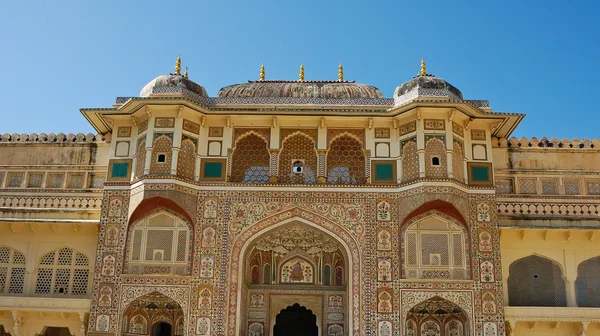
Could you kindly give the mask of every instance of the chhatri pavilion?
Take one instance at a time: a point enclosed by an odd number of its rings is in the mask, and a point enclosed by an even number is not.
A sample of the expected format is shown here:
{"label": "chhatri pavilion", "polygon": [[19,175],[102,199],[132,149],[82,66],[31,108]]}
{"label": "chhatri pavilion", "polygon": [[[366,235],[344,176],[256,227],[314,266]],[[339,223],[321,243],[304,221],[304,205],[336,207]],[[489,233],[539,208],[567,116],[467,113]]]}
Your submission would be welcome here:
{"label": "chhatri pavilion", "polygon": [[154,78],[134,97],[118,97],[112,107],[80,109],[97,134],[0,134],[0,336],[144,336],[240,335],[255,336],[309,335],[314,336],[399,336],[600,335],[600,140],[510,137],[525,115],[494,111],[487,100],[468,100],[456,86],[427,72],[424,60],[417,76],[399,84],[389,99],[377,87],[346,80],[340,63],[336,80],[306,80],[302,65],[298,80],[267,80],[264,64],[257,80],[225,86],[214,97],[184,72],[179,57],[174,72]]}

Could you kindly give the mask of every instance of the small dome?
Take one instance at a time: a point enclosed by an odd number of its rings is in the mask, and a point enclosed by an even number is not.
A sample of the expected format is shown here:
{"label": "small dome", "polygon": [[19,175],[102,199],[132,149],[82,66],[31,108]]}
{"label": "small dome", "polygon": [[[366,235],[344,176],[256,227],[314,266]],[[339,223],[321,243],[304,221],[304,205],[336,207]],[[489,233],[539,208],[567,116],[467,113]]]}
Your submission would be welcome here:
{"label": "small dome", "polygon": [[420,75],[407,82],[402,84],[396,88],[393,97],[397,106],[398,105],[403,104],[418,97],[446,97],[458,100],[463,100],[462,93],[455,87],[441,78],[438,78],[432,75],[427,74],[425,75]]}
{"label": "small dome", "polygon": [[[151,81],[142,89],[140,93],[140,97],[147,97],[153,93],[155,88],[173,87],[184,88],[199,95],[204,97],[208,97],[207,93],[204,87],[181,75],[175,74],[170,74],[168,75],[162,75],[157,77]],[[169,93],[167,92],[159,92],[162,93]]]}
{"label": "small dome", "polygon": [[287,97],[310,98],[383,98],[382,92],[374,86],[347,81],[266,81],[249,81],[248,83],[236,84],[224,87],[219,91],[217,96],[220,98],[239,97]]}

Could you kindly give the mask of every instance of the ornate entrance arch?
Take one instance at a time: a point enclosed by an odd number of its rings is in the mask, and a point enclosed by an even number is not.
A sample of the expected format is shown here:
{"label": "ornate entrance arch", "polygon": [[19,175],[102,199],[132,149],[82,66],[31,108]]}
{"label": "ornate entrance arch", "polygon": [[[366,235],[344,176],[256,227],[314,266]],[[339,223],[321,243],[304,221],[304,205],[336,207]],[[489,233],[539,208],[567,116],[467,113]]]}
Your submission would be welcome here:
{"label": "ornate entrance arch", "polygon": [[417,304],[411,308],[406,317],[404,327],[404,334],[408,336],[424,335],[425,336],[438,336],[442,335],[449,336],[466,336],[471,335],[467,314],[457,305],[449,301],[438,296],[435,296]]}
{"label": "ornate entrance arch", "polygon": [[[327,302],[327,307],[331,306],[340,311],[344,317],[339,323],[338,327],[343,327],[350,334],[359,334],[359,326],[354,324],[353,320],[360,320],[360,312],[358,308],[353,306],[360,296],[360,263],[359,248],[357,242],[345,228],[306,211],[297,208],[267,218],[244,230],[234,241],[231,255],[229,304],[230,310],[229,319],[236,319],[236,330],[230,334],[245,334],[249,324],[256,329],[258,321],[249,321],[244,314],[248,311],[237,307],[248,307],[254,304],[268,304],[263,297],[245,297],[249,289],[244,282],[248,278],[252,280],[251,270],[245,275],[247,270],[245,263],[254,248],[253,244],[266,235],[279,229],[296,225],[307,228],[314,233],[328,237],[333,242],[338,245],[344,261],[344,267],[343,284],[346,295],[323,295],[323,302]],[[335,285],[336,264],[330,268],[331,278]],[[299,294],[310,294],[310,287],[305,287]],[[325,268],[320,268],[315,272],[322,277],[325,272]],[[275,266],[272,271],[276,270],[280,276],[282,268]],[[257,277],[264,282],[264,268],[262,268],[263,274]],[[299,266],[302,270],[302,265],[298,259],[298,265],[294,264],[290,267]],[[298,251],[299,247],[290,245],[291,249]],[[314,280],[316,284],[323,285],[322,281]],[[281,280],[273,279],[277,285]],[[314,260],[313,266],[321,261]],[[271,328],[266,324],[263,328]],[[322,326],[324,331],[326,326]]]}

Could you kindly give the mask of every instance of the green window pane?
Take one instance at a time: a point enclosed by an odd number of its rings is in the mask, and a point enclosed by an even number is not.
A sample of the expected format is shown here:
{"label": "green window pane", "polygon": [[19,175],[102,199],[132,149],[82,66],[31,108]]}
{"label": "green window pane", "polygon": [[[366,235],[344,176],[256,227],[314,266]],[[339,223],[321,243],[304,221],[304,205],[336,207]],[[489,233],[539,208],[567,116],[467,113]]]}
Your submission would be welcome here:
{"label": "green window pane", "polygon": [[223,178],[222,173],[223,163],[221,162],[204,162],[203,178],[213,178],[218,179]]}
{"label": "green window pane", "polygon": [[121,163],[114,163],[112,167],[111,177],[115,178],[126,178],[128,173],[129,163],[125,162]]}
{"label": "green window pane", "polygon": [[485,166],[474,166],[472,167],[471,168],[471,180],[474,182],[489,182],[490,178],[490,174],[489,167]]}
{"label": "green window pane", "polygon": [[393,181],[394,177],[394,165],[390,163],[384,163],[380,164],[376,164],[375,169],[375,181]]}

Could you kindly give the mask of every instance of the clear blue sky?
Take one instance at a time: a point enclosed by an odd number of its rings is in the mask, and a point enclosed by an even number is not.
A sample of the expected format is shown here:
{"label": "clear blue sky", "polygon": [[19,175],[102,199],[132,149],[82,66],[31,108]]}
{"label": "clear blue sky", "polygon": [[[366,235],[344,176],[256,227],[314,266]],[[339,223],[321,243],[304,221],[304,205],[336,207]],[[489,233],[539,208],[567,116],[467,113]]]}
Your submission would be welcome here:
{"label": "clear blue sky", "polygon": [[215,96],[221,86],[258,78],[261,61],[265,63],[268,79],[297,79],[299,63],[304,62],[307,79],[336,79],[338,62],[343,62],[347,79],[377,86],[390,98],[396,86],[416,75],[421,57],[425,57],[429,72],[448,81],[460,89],[466,99],[489,99],[495,111],[527,113],[514,136],[600,138],[599,121],[600,68],[598,63],[600,48],[599,1],[433,1],[192,1],[178,4],[174,1],[31,1],[0,1],[0,65],[4,79],[0,81],[0,98],[3,110],[0,133],[89,132],[93,130],[78,110],[82,107],[110,107],[116,96],[136,96],[145,84],[158,75],[172,72],[175,58],[180,54],[193,79],[205,86],[211,96]]}

